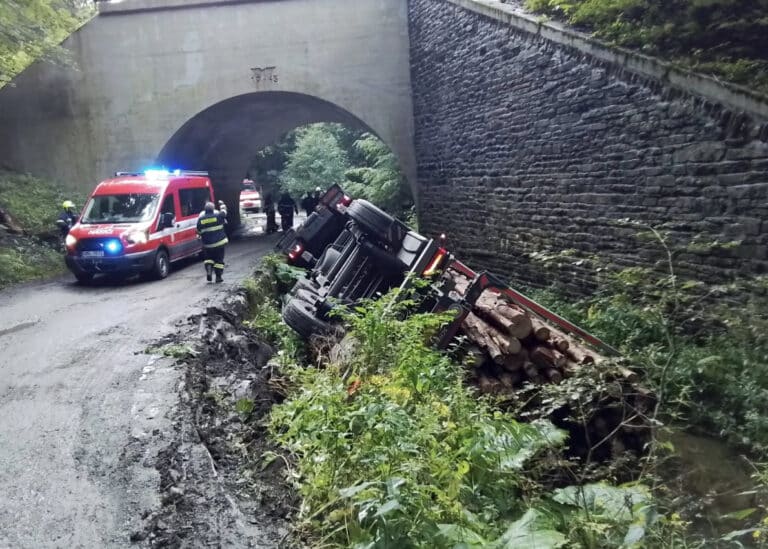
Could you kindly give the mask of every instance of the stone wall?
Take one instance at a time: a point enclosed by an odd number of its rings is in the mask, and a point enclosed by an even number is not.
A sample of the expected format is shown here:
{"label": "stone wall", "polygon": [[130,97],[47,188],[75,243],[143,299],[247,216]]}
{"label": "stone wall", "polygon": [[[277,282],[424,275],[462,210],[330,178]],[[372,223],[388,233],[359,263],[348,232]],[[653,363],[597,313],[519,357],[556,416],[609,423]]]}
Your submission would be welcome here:
{"label": "stone wall", "polygon": [[[733,112],[724,106],[669,87],[563,45],[458,6],[446,0],[410,0],[411,61],[421,228],[428,234],[447,232],[450,246],[474,267],[490,269],[517,282],[541,287],[558,282],[573,293],[594,290],[598,266],[614,270],[634,266],[662,268],[666,252],[640,225],[654,226],[668,238],[679,275],[718,284],[768,271],[768,129],[759,117]],[[547,270],[547,260],[559,268]]]}

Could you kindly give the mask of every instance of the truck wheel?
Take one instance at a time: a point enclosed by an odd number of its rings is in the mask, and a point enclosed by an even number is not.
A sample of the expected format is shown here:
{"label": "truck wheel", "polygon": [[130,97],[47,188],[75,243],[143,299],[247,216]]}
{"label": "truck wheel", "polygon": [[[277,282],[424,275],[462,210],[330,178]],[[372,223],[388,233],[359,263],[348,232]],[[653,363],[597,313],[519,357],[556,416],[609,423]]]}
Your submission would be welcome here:
{"label": "truck wheel", "polygon": [[167,250],[161,249],[156,254],[152,271],[153,277],[159,280],[168,277],[170,270],[170,262]]}
{"label": "truck wheel", "polygon": [[84,272],[79,273],[75,273],[74,275],[78,283],[82,285],[86,285],[93,281],[94,276],[92,273]]}
{"label": "truck wheel", "polygon": [[374,205],[367,201],[363,200],[354,200],[347,209],[346,213],[364,232],[389,244],[395,244],[395,235],[392,234],[392,227],[396,223],[395,219]]}
{"label": "truck wheel", "polygon": [[305,339],[309,339],[313,335],[321,335],[330,332],[331,328],[329,324],[319,319],[315,316],[316,310],[312,305],[301,299],[293,298],[285,303],[282,312],[282,316],[285,323]]}

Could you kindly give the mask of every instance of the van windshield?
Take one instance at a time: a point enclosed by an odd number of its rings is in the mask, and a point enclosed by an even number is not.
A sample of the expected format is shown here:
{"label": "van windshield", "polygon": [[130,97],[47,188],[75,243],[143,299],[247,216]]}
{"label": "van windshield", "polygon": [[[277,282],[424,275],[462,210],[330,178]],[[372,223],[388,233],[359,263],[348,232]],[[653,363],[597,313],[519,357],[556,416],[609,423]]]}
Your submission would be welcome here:
{"label": "van windshield", "polygon": [[154,217],[159,201],[159,195],[147,193],[135,193],[131,194],[102,195],[91,197],[80,223],[93,224],[118,223],[132,223],[149,221]]}

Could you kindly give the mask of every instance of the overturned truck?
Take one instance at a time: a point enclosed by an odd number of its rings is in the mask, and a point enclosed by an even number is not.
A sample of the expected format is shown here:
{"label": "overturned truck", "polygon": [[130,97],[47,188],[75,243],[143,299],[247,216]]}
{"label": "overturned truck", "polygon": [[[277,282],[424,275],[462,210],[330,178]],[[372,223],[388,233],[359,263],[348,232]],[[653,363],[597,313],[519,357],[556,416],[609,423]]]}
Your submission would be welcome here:
{"label": "overturned truck", "polygon": [[[291,264],[307,268],[306,276],[297,281],[283,303],[283,321],[304,338],[334,332],[339,317],[332,310],[381,295],[394,287],[409,288],[416,278],[426,280],[420,286],[420,312],[452,312],[451,320],[437,337],[436,345],[443,349],[463,335],[469,379],[485,394],[497,395],[501,402],[524,395],[529,417],[546,417],[571,432],[571,451],[575,456],[601,460],[613,459],[628,452],[641,456],[651,436],[649,417],[655,408],[655,395],[638,384],[638,374],[625,365],[614,348],[519,292],[488,272],[475,272],[446,249],[441,239],[425,237],[365,200],[352,200],[339,186],[332,186],[324,195],[318,207],[297,230],[285,233],[276,247]],[[586,381],[589,391],[578,391],[580,399],[587,395],[588,403],[544,398],[547,386],[557,385],[576,378]]]}

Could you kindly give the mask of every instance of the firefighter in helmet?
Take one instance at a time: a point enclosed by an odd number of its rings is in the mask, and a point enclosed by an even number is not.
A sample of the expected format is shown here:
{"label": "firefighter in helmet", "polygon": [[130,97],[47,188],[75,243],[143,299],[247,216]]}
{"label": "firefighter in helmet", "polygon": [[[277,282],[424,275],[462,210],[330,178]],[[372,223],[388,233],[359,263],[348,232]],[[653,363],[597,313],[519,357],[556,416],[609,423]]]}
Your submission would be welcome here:
{"label": "firefighter in helmet", "polygon": [[197,221],[197,232],[202,241],[207,282],[212,280],[212,276],[215,272],[217,283],[223,282],[223,276],[225,249],[228,242],[225,230],[227,222],[227,212],[224,203],[219,201],[220,209],[216,210],[213,202],[207,202]]}
{"label": "firefighter in helmet", "polygon": [[73,225],[77,224],[78,218],[75,208],[75,204],[71,200],[67,200],[62,203],[62,210],[57,219],[56,224],[60,231],[62,238],[66,236]]}

